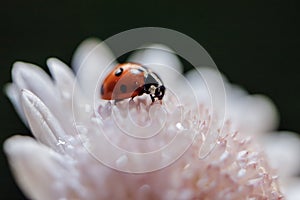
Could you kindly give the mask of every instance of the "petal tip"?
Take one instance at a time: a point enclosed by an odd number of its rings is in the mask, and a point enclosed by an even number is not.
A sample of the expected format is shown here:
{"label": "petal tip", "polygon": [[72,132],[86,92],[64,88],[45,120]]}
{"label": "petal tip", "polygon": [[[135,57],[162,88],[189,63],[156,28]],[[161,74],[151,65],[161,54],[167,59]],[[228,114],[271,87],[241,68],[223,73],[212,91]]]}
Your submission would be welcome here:
{"label": "petal tip", "polygon": [[12,76],[13,82],[14,82],[19,86],[24,86],[24,82],[28,82],[28,80],[32,79],[32,73],[37,72],[35,71],[40,71],[39,67],[36,66],[36,65],[20,61],[18,61],[14,63],[12,69]]}
{"label": "petal tip", "polygon": [[66,64],[59,59],[54,57],[51,57],[47,59],[46,62],[47,65],[52,75],[56,73],[54,72],[56,72],[61,68],[66,68],[67,66]]}
{"label": "petal tip", "polygon": [[14,87],[12,83],[6,83],[3,87],[3,91],[6,95],[6,96],[10,97],[12,93],[14,88],[12,87]]}
{"label": "petal tip", "polygon": [[28,90],[24,89],[21,89],[21,95],[20,93],[21,98],[21,102],[24,110],[25,112],[25,114],[28,108],[32,108],[32,107],[34,103],[39,101],[38,97],[36,97],[33,93]]}
{"label": "petal tip", "polygon": [[50,57],[46,60],[46,64],[49,66],[50,66],[59,61],[60,60],[54,57]]}
{"label": "petal tip", "polygon": [[13,63],[12,68],[12,74],[14,79],[14,75],[20,73],[21,73],[25,71],[24,69],[26,69],[30,66],[28,65],[33,65],[22,61],[17,61]]}
{"label": "petal tip", "polygon": [[21,89],[21,95],[22,99],[27,99],[32,97],[33,95],[33,93],[26,89]]}
{"label": "petal tip", "polygon": [[89,38],[88,38],[82,41],[79,46],[78,48],[79,48],[83,45],[95,45],[96,43],[96,45],[102,42],[103,41],[96,37],[91,37]]}
{"label": "petal tip", "polygon": [[33,140],[33,139],[27,136],[15,135],[5,140],[5,142],[3,144],[3,149],[6,155],[11,156],[17,155],[24,151],[23,147],[24,143],[25,145],[28,141]]}

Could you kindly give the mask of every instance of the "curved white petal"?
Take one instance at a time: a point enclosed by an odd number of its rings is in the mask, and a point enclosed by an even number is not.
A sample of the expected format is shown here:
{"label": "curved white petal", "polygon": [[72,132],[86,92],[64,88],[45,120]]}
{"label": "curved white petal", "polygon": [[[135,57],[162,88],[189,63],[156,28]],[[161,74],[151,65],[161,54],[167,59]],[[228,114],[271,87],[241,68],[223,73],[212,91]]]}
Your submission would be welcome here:
{"label": "curved white petal", "polygon": [[237,98],[231,98],[230,95],[231,95],[228,91],[229,96],[228,101],[228,117],[233,121],[238,122],[239,125],[236,128],[242,131],[249,133],[253,135],[256,134],[260,134],[269,132],[277,128],[278,120],[278,116],[277,111],[272,101],[267,97],[263,95],[247,95]]}
{"label": "curved white petal", "polygon": [[[234,122],[235,129],[253,134],[259,134],[270,131],[275,129],[278,123],[278,113],[272,101],[264,95],[249,95],[245,90],[238,86],[232,84],[227,81],[226,77],[215,70],[211,68],[198,68],[199,71],[193,70],[187,73],[186,76],[199,99],[199,101],[208,104],[215,102],[212,106],[218,105],[216,110],[221,111],[223,106],[225,106],[226,118]],[[217,83],[220,76],[223,81],[223,85]]]}
{"label": "curved white petal", "polygon": [[50,58],[47,60],[47,64],[52,75],[55,81],[55,85],[60,95],[61,103],[63,110],[59,119],[66,121],[62,125],[67,132],[71,132],[74,131],[72,126],[69,125],[74,123],[74,116],[77,116],[76,119],[85,119],[91,116],[91,110],[88,112],[86,112],[86,107],[91,107],[93,98],[88,99],[83,93],[82,88],[78,85],[78,81],[76,80],[74,75],[70,68],[65,64],[61,61],[55,58]]}
{"label": "curved white petal", "polygon": [[69,67],[64,63],[58,59],[54,58],[50,58],[47,60],[47,64],[51,73],[51,74],[55,81],[55,86],[57,87],[57,91],[61,94],[61,98],[64,100],[70,100],[72,96],[72,92],[74,87],[75,81],[75,77],[73,73]]}
{"label": "curved white petal", "polygon": [[29,90],[41,99],[53,113],[57,116],[61,115],[62,111],[62,108],[60,104],[60,98],[51,78],[40,68],[37,66],[32,64],[21,62],[16,62],[13,66],[12,73],[12,77],[13,81],[19,89],[19,93],[23,89]]}
{"label": "curved white petal", "polygon": [[109,69],[116,65],[115,58],[110,50],[105,43],[97,39],[93,38],[92,39],[88,39],[82,42],[75,52],[72,62],[72,66],[75,70],[78,81],[87,97],[87,99],[93,99],[94,95],[98,95],[98,87],[101,83],[101,81],[104,77],[105,70]]}
{"label": "curved white petal", "polygon": [[40,99],[30,92],[24,89],[21,94],[21,99],[25,114],[27,118],[30,127],[35,137],[40,141],[46,145],[59,152],[64,152],[64,148],[66,141],[65,142],[66,133],[61,127],[57,120],[52,114],[49,110],[42,102]]}
{"label": "curved white petal", "polygon": [[72,63],[71,63],[73,70],[74,70],[76,74],[77,72],[86,58],[94,48],[102,42],[100,39],[96,38],[89,38],[80,43],[80,45],[79,45],[74,53],[72,60]]}
{"label": "curved white petal", "polygon": [[288,185],[287,189],[286,187],[284,192],[286,196],[286,198],[288,200],[299,200],[300,198],[300,178],[294,178],[296,179],[289,180]]}
{"label": "curved white petal", "polygon": [[213,109],[220,110],[218,109],[224,110],[226,94],[224,89],[225,87],[226,78],[219,72],[212,68],[206,67],[202,67],[192,70],[188,71],[185,76],[188,81],[193,89],[194,89],[195,94],[199,99],[200,102],[208,105],[214,103],[215,108]]}
{"label": "curved white petal", "polygon": [[12,103],[16,110],[18,114],[22,120],[25,125],[28,125],[28,123],[22,107],[20,100],[20,95],[19,90],[15,84],[13,83],[6,84],[4,89],[6,94]]}
{"label": "curved white petal", "polygon": [[183,70],[183,68],[175,52],[168,47],[164,45],[160,44],[152,44],[150,45],[142,46],[131,56],[128,59],[129,62],[133,62],[141,64],[151,69],[160,76],[160,77],[164,83],[168,88],[173,86],[177,81],[178,77],[182,74]]}
{"label": "curved white petal", "polygon": [[67,190],[68,185],[63,183],[65,179],[72,179],[73,177],[68,175],[69,171],[67,166],[68,160],[57,153],[35,141],[35,140],[29,137],[19,136],[15,136],[5,141],[4,146],[4,150],[8,156],[9,161],[10,165],[13,169],[14,174],[19,184],[22,189],[27,195],[33,199],[46,199],[44,200],[62,199],[67,196],[68,188]]}
{"label": "curved white petal", "polygon": [[284,131],[276,134],[276,133],[265,135],[262,143],[269,158],[271,165],[279,170],[279,174],[284,178],[290,177],[300,174],[300,159],[299,155],[300,151],[300,138],[296,134],[291,132]]}

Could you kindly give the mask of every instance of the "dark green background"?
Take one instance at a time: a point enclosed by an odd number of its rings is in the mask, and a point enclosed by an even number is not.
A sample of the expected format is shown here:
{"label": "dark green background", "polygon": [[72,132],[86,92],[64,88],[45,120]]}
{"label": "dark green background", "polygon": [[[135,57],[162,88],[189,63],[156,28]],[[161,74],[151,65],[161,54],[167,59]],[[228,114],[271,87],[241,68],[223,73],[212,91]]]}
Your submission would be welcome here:
{"label": "dark green background", "polygon": [[[118,2],[106,0],[88,1],[83,2],[73,1],[13,1],[0,3],[0,68],[1,72],[0,87],[11,80],[10,73],[12,63],[17,60],[32,62],[45,68],[45,60],[51,56],[55,56],[68,63],[75,48],[85,37],[94,36],[104,39],[127,29],[146,26],[155,26],[173,29],[188,35],[200,43],[210,54],[219,68],[232,82],[242,85],[251,93],[262,93],[268,95],[276,104],[281,114],[280,129],[286,129],[300,132],[299,115],[300,111],[299,78],[299,33],[298,7],[294,1],[283,1],[273,0],[263,1],[259,0],[219,1],[142,1]],[[1,109],[1,143],[10,136],[17,133],[24,134],[29,133],[18,118],[7,98],[1,93],[0,103]],[[1,178],[0,182],[1,196],[16,199],[24,198],[19,192],[15,185],[8,168],[5,156],[1,153]]]}

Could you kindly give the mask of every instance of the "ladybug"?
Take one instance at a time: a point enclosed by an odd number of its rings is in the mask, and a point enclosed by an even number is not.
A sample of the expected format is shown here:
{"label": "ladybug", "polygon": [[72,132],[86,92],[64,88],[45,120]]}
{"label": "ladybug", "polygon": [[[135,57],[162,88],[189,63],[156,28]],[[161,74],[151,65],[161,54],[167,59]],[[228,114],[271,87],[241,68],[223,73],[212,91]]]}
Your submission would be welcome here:
{"label": "ladybug", "polygon": [[115,100],[115,102],[128,98],[133,98],[145,94],[149,94],[153,103],[156,99],[161,101],[165,93],[165,87],[162,81],[157,74],[153,72],[148,68],[136,63],[124,63],[122,64],[118,64],[107,76],[102,83],[100,92],[101,94],[101,98],[107,100]]}

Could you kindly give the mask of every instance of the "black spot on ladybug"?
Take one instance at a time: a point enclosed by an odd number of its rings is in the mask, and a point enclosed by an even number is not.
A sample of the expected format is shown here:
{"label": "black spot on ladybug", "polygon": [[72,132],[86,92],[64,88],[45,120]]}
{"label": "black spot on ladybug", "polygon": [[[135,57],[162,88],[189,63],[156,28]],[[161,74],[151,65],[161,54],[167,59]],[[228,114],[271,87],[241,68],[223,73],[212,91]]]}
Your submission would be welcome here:
{"label": "black spot on ladybug", "polygon": [[104,95],[104,88],[102,84],[101,89],[101,95]]}
{"label": "black spot on ladybug", "polygon": [[115,72],[115,76],[120,76],[122,74],[123,70],[123,68],[118,68]]}
{"label": "black spot on ladybug", "polygon": [[126,93],[127,91],[127,86],[123,84],[120,86],[120,90],[122,93]]}

